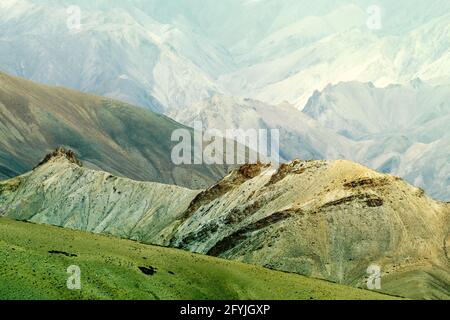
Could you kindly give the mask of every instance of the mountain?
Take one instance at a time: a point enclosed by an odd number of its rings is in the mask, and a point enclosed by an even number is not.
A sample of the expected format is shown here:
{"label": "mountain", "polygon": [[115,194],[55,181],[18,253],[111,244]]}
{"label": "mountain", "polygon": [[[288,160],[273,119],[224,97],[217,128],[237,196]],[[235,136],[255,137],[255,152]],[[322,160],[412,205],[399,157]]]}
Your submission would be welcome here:
{"label": "mountain", "polygon": [[[0,68],[9,73],[47,84],[55,84],[119,99],[160,112],[165,112],[167,108],[186,108],[217,93],[253,99],[276,105],[285,101],[302,108],[313,92],[342,81],[372,82],[379,87],[398,82],[404,84],[418,77],[439,82],[448,81],[450,60],[448,40],[450,3],[446,0],[435,0],[431,5],[420,0],[400,1],[379,0],[376,4],[369,0],[321,0],[313,4],[305,0],[266,0],[262,1],[232,0],[220,4],[198,0],[174,0],[78,1],[73,12],[73,1],[3,0],[0,5],[0,27],[3,31],[0,40]],[[76,22],[79,11],[79,28],[72,22]]]}
{"label": "mountain", "polygon": [[73,149],[88,167],[104,169],[117,175],[140,180],[145,180],[173,184],[195,188],[202,188],[210,185],[227,172],[227,166],[220,165],[175,165],[171,158],[172,149],[178,142],[171,142],[172,133],[179,128],[193,131],[164,116],[114,100],[81,93],[59,87],[50,87],[0,73],[0,177],[12,177],[29,170],[49,152],[62,145]]}
{"label": "mountain", "polygon": [[216,185],[200,194],[191,204],[171,241],[172,245],[192,251],[262,265],[279,270],[293,272],[358,286],[364,285],[367,266],[371,264],[379,265],[383,271],[382,291],[415,298],[448,298],[449,278],[449,259],[448,254],[450,205],[431,200],[420,190],[395,177],[378,173],[349,161],[295,161],[284,165],[274,174],[271,168],[260,165],[246,166],[226,177]]}
{"label": "mountain", "polygon": [[317,121],[319,125],[342,135],[351,140],[356,147],[354,154],[347,158],[367,165],[379,171],[399,175],[415,185],[423,188],[434,197],[449,200],[450,192],[450,169],[448,165],[450,158],[450,135],[448,129],[450,122],[450,85],[432,85],[418,78],[406,85],[393,85],[383,88],[377,87],[370,83],[351,82],[328,86],[321,92],[316,91],[303,110],[305,114]]}
{"label": "mountain", "polygon": [[[72,299],[115,299],[120,300],[135,299],[158,300],[256,299],[282,299],[303,300],[320,299],[389,300],[397,298],[386,295],[291,274],[278,272],[255,266],[199,255],[194,255],[184,251],[146,245],[126,240],[77,231],[15,221],[0,217],[0,261],[3,267],[0,277],[0,299],[42,299],[49,300]],[[65,285],[69,275],[65,272],[68,266],[75,264],[81,268],[81,290],[68,290]]]}
{"label": "mountain", "polygon": [[[329,84],[352,81],[371,82],[378,86],[386,86],[393,83],[405,84],[418,77],[439,82],[447,81],[450,60],[448,42],[443,41],[449,35],[450,5],[445,1],[438,1],[429,6],[420,1],[406,2],[379,1],[375,4],[369,1],[319,1],[316,6],[311,6],[303,1],[276,3],[276,1],[261,1],[253,4],[250,8],[256,12],[260,10],[275,19],[267,21],[267,27],[256,31],[256,36],[240,47],[231,45],[229,50],[236,59],[238,67],[236,71],[221,75],[218,82],[228,90],[230,95],[249,97],[272,104],[277,104],[287,101],[301,109],[315,90],[322,90]],[[379,26],[370,27],[372,18],[378,21]]]}
{"label": "mountain", "polygon": [[[14,212],[10,211],[11,207],[7,205],[8,209],[2,206],[4,213],[16,219],[38,222],[91,232],[110,234],[126,238],[135,239],[155,244],[163,244],[167,241],[163,235],[170,235],[173,229],[172,225],[188,207],[193,198],[200,192],[176,186],[149,182],[138,182],[123,178],[119,178],[105,172],[88,170],[83,168],[64,150],[59,150],[32,172],[2,184],[2,200],[7,200],[14,192],[19,192],[22,199],[29,199],[29,211],[19,207]],[[19,187],[27,184],[28,188],[23,189]],[[60,199],[65,199],[64,203],[60,203]]]}
{"label": "mountain", "polygon": [[221,95],[216,95],[211,98],[192,105],[189,113],[182,110],[171,110],[167,115],[185,125],[192,126],[199,120],[206,129],[217,129],[223,132],[230,129],[240,129],[244,130],[255,129],[271,130],[275,129],[279,131],[279,146],[281,159],[287,161],[297,158],[306,159],[329,159],[350,158],[352,154],[351,141],[343,136],[325,128],[314,120],[291,105],[286,103],[275,106],[247,98],[238,98]]}
{"label": "mountain", "polygon": [[173,110],[167,114],[185,125],[191,126],[198,120],[208,129],[216,128],[223,132],[227,129],[279,129],[281,158],[288,161],[298,158],[307,160],[318,159],[328,160],[347,159],[366,165],[376,170],[401,176],[411,183],[426,190],[433,197],[443,200],[450,200],[450,172],[447,164],[450,160],[450,138],[447,128],[450,123],[450,85],[435,86],[416,78],[407,85],[393,85],[383,88],[375,86],[371,83],[347,82],[327,86],[324,91],[315,91],[302,111],[287,103],[274,106],[255,100],[218,95],[189,107],[191,111]]}
{"label": "mountain", "polygon": [[202,191],[196,191],[152,183],[140,183],[81,167],[68,153],[57,153],[29,173],[0,183],[0,216],[119,236],[154,244],[177,247],[191,251],[245,262],[356,286],[365,286],[368,265],[376,264],[382,268],[382,292],[415,298],[448,298],[449,277],[450,205],[432,200],[422,191],[393,176],[382,174],[348,161],[294,161],[275,169],[263,164],[245,165],[231,173],[212,187]]}
{"label": "mountain", "polygon": [[[42,83],[63,86],[95,94],[114,98],[161,112],[168,106],[184,106],[209,96],[210,92],[219,91],[210,74],[230,68],[224,65],[229,59],[220,47],[187,29],[181,29],[175,24],[165,24],[157,21],[157,17],[150,16],[135,6],[128,6],[121,2],[105,2],[79,1],[75,9],[80,11],[70,11],[74,4],[69,1],[52,1],[48,2],[21,0],[7,0],[0,3],[0,28],[4,31],[0,40],[0,68],[9,73]],[[76,12],[79,12],[82,25],[79,30],[76,24]],[[67,27],[74,18],[74,27]]]}

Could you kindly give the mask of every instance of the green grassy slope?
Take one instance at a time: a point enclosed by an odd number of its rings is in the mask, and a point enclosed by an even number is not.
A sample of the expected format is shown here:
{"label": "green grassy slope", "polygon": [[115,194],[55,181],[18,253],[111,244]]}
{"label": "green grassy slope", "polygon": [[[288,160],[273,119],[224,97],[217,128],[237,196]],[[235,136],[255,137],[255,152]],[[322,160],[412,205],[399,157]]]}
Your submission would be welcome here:
{"label": "green grassy slope", "polygon": [[[39,225],[0,218],[0,299],[309,299],[392,299],[393,297],[296,275],[274,271],[255,266],[194,254],[174,249],[144,245],[137,242],[54,227]],[[82,290],[76,291],[67,289],[66,282],[69,275],[65,272],[70,265],[78,265],[81,269]],[[146,276],[138,267],[156,267],[156,274]],[[69,254],[49,253],[50,250]]]}

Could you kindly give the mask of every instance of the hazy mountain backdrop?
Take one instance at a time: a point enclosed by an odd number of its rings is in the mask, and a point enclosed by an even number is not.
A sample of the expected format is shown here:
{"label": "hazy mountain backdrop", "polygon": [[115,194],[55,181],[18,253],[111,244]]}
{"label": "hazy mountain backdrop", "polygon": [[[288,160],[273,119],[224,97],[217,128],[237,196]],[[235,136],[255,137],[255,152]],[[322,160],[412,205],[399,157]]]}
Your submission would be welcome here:
{"label": "hazy mountain backdrop", "polygon": [[330,159],[344,158],[361,162],[375,169],[401,176],[439,199],[450,199],[449,137],[450,55],[450,2],[446,0],[427,2],[421,0],[379,1],[359,0],[323,0],[314,2],[301,0],[230,0],[226,1],[176,0],[76,1],[80,15],[80,27],[74,26],[74,10],[70,11],[73,1],[2,0],[0,4],[0,69],[9,73],[47,84],[56,84],[121,100],[169,115],[186,125],[200,119],[213,128],[240,127],[281,129],[281,158]]}

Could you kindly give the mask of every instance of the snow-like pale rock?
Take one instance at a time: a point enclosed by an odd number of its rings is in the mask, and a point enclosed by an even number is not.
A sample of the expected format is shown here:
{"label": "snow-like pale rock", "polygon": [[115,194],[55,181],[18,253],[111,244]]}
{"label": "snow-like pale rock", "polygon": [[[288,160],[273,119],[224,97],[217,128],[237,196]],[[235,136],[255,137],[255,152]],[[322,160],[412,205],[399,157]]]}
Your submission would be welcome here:
{"label": "snow-like pale rock", "polygon": [[[81,13],[80,30],[68,29],[67,22],[70,15],[67,11],[74,1],[6,0],[0,2],[0,70],[41,82],[61,85],[116,98],[172,115],[188,125],[203,103],[217,95],[234,96],[237,102],[230,106],[218,101],[215,112],[204,110],[202,120],[213,128],[279,128],[283,137],[281,157],[288,160],[300,157],[326,159],[347,158],[366,164],[373,168],[399,175],[424,188],[435,197],[449,200],[448,131],[448,90],[439,87],[450,84],[450,2],[446,0],[425,1],[421,0],[338,0],[309,1],[305,0],[274,0],[256,1],[240,0],[216,1],[192,0],[122,0],[76,1]],[[334,86],[343,91],[322,103],[333,106],[332,111],[307,110],[313,121],[285,106],[285,101],[301,110],[321,92],[322,100]],[[254,111],[241,101],[246,98],[279,108],[258,106]],[[374,8],[380,12],[379,29],[370,26]],[[418,79],[434,87],[420,89]],[[382,89],[366,89],[366,81]],[[339,82],[353,82],[352,86],[342,87]]]}
{"label": "snow-like pale rock", "polygon": [[[3,185],[0,197],[0,213],[16,219],[59,226],[97,233],[111,234],[117,236],[157,244],[167,244],[168,240],[167,235],[171,235],[173,222],[181,217],[182,213],[187,209],[191,201],[199,192],[175,186],[148,182],[138,182],[123,178],[119,178],[105,172],[89,170],[69,161],[64,155],[58,155],[29,173],[12,180]],[[8,198],[11,194],[9,190],[17,191],[17,198],[11,202]],[[15,190],[16,183],[20,184],[20,188]]]}
{"label": "snow-like pale rock", "polygon": [[[198,0],[106,1],[77,1],[81,16],[79,30],[68,29],[67,22],[72,16],[66,10],[73,5],[72,1],[7,0],[0,4],[0,26],[3,32],[0,41],[0,68],[7,72],[45,83],[58,84],[102,95],[108,95],[163,112],[167,107],[185,108],[217,93],[253,98],[272,104],[278,104],[286,100],[301,108],[315,90],[322,90],[330,83],[336,84],[340,81],[371,81],[377,85],[407,82],[417,77],[440,82],[448,81],[450,64],[449,36],[450,4],[447,0],[437,0],[430,4],[419,0],[394,2],[387,0],[377,1],[380,17],[380,29],[370,28],[372,0],[323,0],[313,4],[304,0],[286,0],[250,1],[232,0],[222,2]],[[126,73],[127,79],[119,78]]]}
{"label": "snow-like pale rock", "polygon": [[168,245],[200,253],[232,259],[356,286],[365,286],[367,266],[377,263],[382,269],[383,291],[413,298],[448,298],[449,272],[450,268],[447,253],[449,249],[450,204],[434,201],[420,190],[393,176],[378,173],[360,165],[347,161],[294,161],[283,165],[277,169],[265,164],[245,165],[235,170],[207,190],[195,191],[178,187],[148,182],[136,182],[102,172],[85,169],[70,155],[56,154],[29,173],[0,183],[0,216],[119,236],[155,244]]}

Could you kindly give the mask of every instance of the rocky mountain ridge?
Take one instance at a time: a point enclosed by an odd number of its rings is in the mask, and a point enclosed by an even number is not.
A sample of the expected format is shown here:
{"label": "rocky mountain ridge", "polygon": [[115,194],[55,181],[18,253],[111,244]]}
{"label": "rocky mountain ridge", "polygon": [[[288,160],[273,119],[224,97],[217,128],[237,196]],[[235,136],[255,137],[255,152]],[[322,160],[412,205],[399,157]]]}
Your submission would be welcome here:
{"label": "rocky mountain ridge", "polygon": [[293,161],[276,169],[267,164],[245,165],[231,173],[212,187],[202,191],[197,191],[154,183],[135,182],[128,179],[117,178],[107,173],[85,169],[60,154],[28,173],[0,183],[0,215],[12,218],[113,235],[149,243],[181,248],[195,252],[232,259],[356,286],[365,286],[368,265],[377,264],[382,268],[383,291],[413,298],[448,298],[449,274],[449,228],[450,205],[432,200],[423,191],[406,183],[399,178],[378,173],[360,165],[346,161]]}

